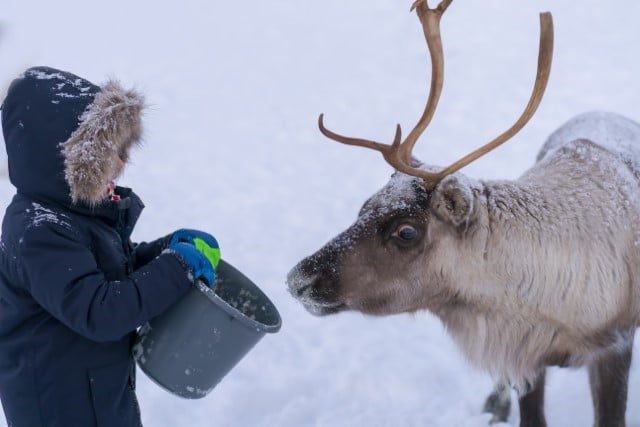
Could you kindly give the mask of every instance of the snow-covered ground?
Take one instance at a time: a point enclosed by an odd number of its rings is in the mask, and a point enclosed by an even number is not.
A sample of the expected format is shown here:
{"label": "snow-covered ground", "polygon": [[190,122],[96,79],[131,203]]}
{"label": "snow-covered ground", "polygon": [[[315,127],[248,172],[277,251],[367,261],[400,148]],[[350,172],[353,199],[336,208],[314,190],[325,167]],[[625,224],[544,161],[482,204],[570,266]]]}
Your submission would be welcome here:
{"label": "snow-covered ground", "polygon": [[[173,397],[139,374],[139,393],[145,426],[299,427],[485,426],[489,417],[480,410],[492,381],[466,363],[437,319],[427,313],[374,319],[352,312],[322,319],[310,316],[286,291],[285,276],[291,267],[353,221],[362,202],[385,183],[391,171],[378,154],[326,141],[315,127],[318,113],[325,112],[327,126],[341,132],[388,142],[398,121],[408,131],[422,112],[429,80],[426,48],[417,18],[408,12],[411,0],[325,1],[272,0],[263,2],[186,0],[180,2],[115,0],[98,4],[77,0],[34,2],[3,0],[0,9],[0,89],[28,65],[47,65],[71,71],[98,83],[113,75],[145,92],[151,105],[146,118],[146,144],[135,155],[122,183],[133,187],[148,206],[133,237],[148,240],[185,225],[210,231],[220,240],[224,257],[259,284],[280,309],[284,324],[279,334],[266,336],[208,397],[194,401]],[[528,98],[534,76],[538,42],[538,12],[548,10],[554,14],[556,45],[550,85],[537,115],[514,140],[463,170],[476,178],[515,178],[531,165],[544,138],[573,114],[595,109],[611,110],[640,121],[640,25],[640,1],[622,0],[608,3],[594,0],[456,1],[442,20],[446,62],[445,89],[434,120],[414,152],[431,164],[447,164],[505,129],[517,118]],[[593,420],[586,371],[553,369],[548,378],[546,413],[551,426],[588,426]],[[628,425],[640,427],[640,358],[632,367]],[[0,204],[7,204],[13,191],[3,167],[0,183]],[[517,407],[508,425],[518,425]]]}

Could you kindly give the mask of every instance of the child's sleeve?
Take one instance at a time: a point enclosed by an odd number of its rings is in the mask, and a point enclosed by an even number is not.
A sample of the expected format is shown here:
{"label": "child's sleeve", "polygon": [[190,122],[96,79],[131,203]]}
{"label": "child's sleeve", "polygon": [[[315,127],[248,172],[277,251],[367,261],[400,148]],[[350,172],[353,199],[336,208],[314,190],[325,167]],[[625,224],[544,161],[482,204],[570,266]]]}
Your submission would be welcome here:
{"label": "child's sleeve", "polygon": [[56,224],[46,223],[27,229],[21,242],[18,261],[27,287],[31,294],[40,305],[60,321],[83,336],[96,341],[118,340],[170,306],[193,286],[186,271],[176,256],[164,253],[123,280],[107,280],[98,266],[94,255],[84,242],[71,230]]}
{"label": "child's sleeve", "polygon": [[136,270],[144,266],[153,260],[161,254],[163,250],[167,248],[170,240],[173,233],[172,233],[158,239],[148,242],[133,243],[134,264],[133,268]]}

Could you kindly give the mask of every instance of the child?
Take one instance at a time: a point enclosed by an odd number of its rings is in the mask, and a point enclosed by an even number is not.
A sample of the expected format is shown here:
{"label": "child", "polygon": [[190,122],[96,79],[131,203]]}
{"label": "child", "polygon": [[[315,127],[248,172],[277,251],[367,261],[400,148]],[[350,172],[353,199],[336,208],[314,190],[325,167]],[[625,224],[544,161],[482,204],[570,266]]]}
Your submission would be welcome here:
{"label": "child", "polygon": [[136,328],[172,305],[192,287],[196,278],[213,284],[219,253],[217,241],[206,233],[183,229],[150,243],[133,244],[129,237],[144,205],[132,190],[112,184],[128,160],[129,149],[140,141],[144,100],[138,92],[124,90],[117,82],[111,81],[100,87],[70,73],[45,67],[34,67],[12,82],[2,106],[2,126],[8,156],[9,178],[18,191],[5,212],[0,245],[0,396],[8,425],[14,427],[50,426],[71,427],[105,426],[110,427],[141,426],[140,415],[135,392],[135,364],[130,351]]}

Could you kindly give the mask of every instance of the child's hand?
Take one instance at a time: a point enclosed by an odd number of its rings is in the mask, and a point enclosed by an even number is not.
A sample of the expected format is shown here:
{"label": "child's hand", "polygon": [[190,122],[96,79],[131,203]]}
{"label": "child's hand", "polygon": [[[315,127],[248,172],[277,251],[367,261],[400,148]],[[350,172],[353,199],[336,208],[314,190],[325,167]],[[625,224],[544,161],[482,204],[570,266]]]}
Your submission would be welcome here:
{"label": "child's hand", "polygon": [[199,239],[206,243],[209,247],[219,249],[218,241],[211,235],[205,232],[197,230],[189,229],[179,229],[172,234],[170,240],[169,244],[180,242],[185,242],[194,245],[194,240]]}
{"label": "child's hand", "polygon": [[201,239],[196,238],[196,246],[185,242],[176,242],[170,244],[168,250],[172,252],[178,256],[190,270],[193,275],[194,279],[200,279],[206,284],[211,287],[215,281],[215,269],[219,260],[219,250],[217,250],[217,258],[210,247],[204,243],[204,247],[198,248],[198,241],[203,242]]}
{"label": "child's hand", "polygon": [[169,246],[173,244],[181,242],[191,244],[204,255],[207,257],[215,269],[218,265],[221,255],[217,240],[210,234],[198,230],[186,229],[180,229],[173,233],[170,239]]}

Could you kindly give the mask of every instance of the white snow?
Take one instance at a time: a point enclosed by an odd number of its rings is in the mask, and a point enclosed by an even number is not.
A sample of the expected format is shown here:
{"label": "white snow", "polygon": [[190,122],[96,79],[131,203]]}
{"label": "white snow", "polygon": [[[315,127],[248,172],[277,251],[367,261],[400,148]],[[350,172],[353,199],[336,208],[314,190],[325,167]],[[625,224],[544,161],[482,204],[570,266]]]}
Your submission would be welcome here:
{"label": "white snow", "polygon": [[71,224],[69,222],[69,217],[62,213],[56,212],[41,205],[39,203],[33,202],[32,204],[32,208],[27,211],[28,213],[32,214],[31,223],[32,226],[36,227],[40,226],[44,223],[50,223],[57,224],[63,227],[67,228],[71,228]]}
{"label": "white snow", "polygon": [[[277,305],[284,320],[280,333],[266,336],[206,398],[184,401],[162,390],[139,371],[138,392],[145,426],[301,427],[485,426],[490,417],[480,411],[492,384],[488,376],[469,367],[438,320],[427,313],[374,318],[351,312],[324,318],[313,317],[288,294],[284,281],[290,268],[353,222],[363,202],[386,183],[392,171],[378,153],[329,141],[317,129],[317,116],[324,111],[327,125],[338,133],[390,143],[398,121],[406,135],[423,111],[429,80],[428,54],[417,18],[408,12],[412,1],[387,0],[306,2],[283,0],[257,2],[185,0],[177,3],[115,0],[99,7],[80,0],[32,3],[21,0],[3,0],[0,16],[0,92],[29,65],[46,65],[67,70],[100,84],[112,76],[146,94],[149,105],[144,146],[133,153],[132,162],[120,182],[135,189],[147,206],[133,237],[138,240],[152,239],[184,226],[210,231],[220,240],[223,257],[252,278]],[[640,72],[640,1],[622,0],[610,5],[594,0],[482,1],[466,2],[454,1],[441,22],[445,54],[445,84],[437,113],[416,147],[414,155],[429,164],[446,165],[507,129],[523,110],[533,84],[538,44],[538,12],[551,10],[556,30],[554,59],[549,86],[535,118],[512,140],[462,171],[473,178],[512,179],[529,167],[546,138],[570,117],[592,110],[612,111],[640,121],[638,76]],[[586,370],[552,369],[548,377],[546,413],[551,426],[591,425],[593,419]],[[640,348],[636,345],[627,415],[628,426],[640,427]],[[0,199],[6,205],[14,192],[2,170]],[[518,409],[514,407],[508,425],[518,425]]]}
{"label": "white snow", "polygon": [[551,134],[545,146],[545,153],[551,152],[564,142],[579,139],[587,139],[619,155],[637,169],[640,158],[640,124],[625,117],[617,114],[596,111],[582,114],[575,117]]}

